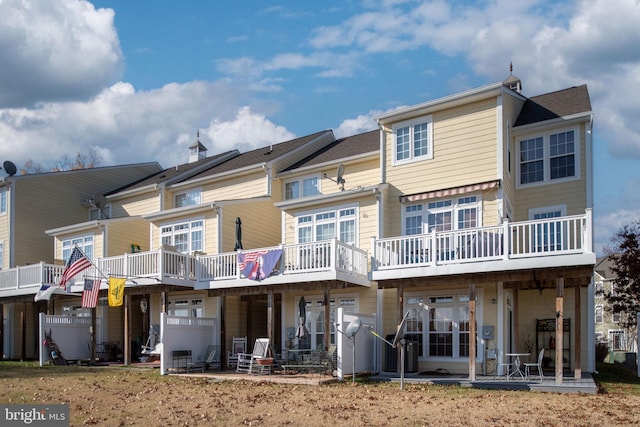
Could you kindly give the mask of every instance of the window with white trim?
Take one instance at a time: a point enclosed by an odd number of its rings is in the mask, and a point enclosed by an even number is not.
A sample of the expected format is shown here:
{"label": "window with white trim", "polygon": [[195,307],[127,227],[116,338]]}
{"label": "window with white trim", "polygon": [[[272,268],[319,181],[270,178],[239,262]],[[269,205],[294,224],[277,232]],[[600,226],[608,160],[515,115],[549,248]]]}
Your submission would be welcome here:
{"label": "window with white trim", "polygon": [[188,206],[197,205],[202,203],[202,190],[199,188],[195,189],[191,189],[187,191],[175,194],[174,199],[174,207],[177,208]]}
{"label": "window with white trim", "polygon": [[313,196],[321,194],[320,191],[320,176],[311,176],[309,177],[305,177],[293,180],[289,180],[284,183],[284,195],[285,200],[289,200]]}
{"label": "window with white trim", "polygon": [[0,241],[0,270],[2,270],[4,265],[4,241]]}
{"label": "window with white trim", "polygon": [[4,188],[0,188],[0,214],[6,214],[7,212],[7,190],[5,186]]}
{"label": "window with white trim", "polygon": [[192,297],[176,297],[169,300],[168,305],[168,314],[173,316],[188,317],[204,317],[204,303],[202,298]]}
{"label": "window with white trim", "polygon": [[579,177],[579,153],[578,128],[540,135],[519,140],[518,146],[519,156],[518,168],[519,172],[519,185],[525,185],[539,183],[548,183],[556,180],[571,179]]}
{"label": "window with white trim", "polygon": [[352,244],[356,244],[357,228],[357,213],[358,209],[355,207],[347,207],[338,209],[300,215],[296,219],[296,235],[297,243],[308,243],[318,241],[329,240],[337,237],[341,242]]}
{"label": "window with white trim", "polygon": [[165,245],[175,246],[178,252],[185,253],[191,253],[195,251],[203,251],[204,247],[204,221],[200,219],[190,221],[164,225],[161,228],[161,244]]}
{"label": "window with white trim", "polygon": [[612,322],[615,323],[620,323],[621,321],[621,312],[617,311],[619,312],[614,311],[612,314]]}
{"label": "window with white trim", "polygon": [[[447,295],[424,297],[407,297],[407,306],[409,313],[404,331],[408,340],[418,345],[420,357],[457,359],[468,357],[470,348],[469,296],[465,294],[451,294]],[[424,310],[420,304],[427,300],[428,310]]]}
{"label": "window with white trim", "polygon": [[468,196],[451,199],[445,199],[432,201],[422,204],[405,205],[403,212],[404,219],[403,224],[403,235],[410,235],[427,233],[434,230],[439,231],[447,231],[477,227],[481,225],[480,216],[481,201],[479,196],[475,195]]}
{"label": "window with white trim", "polygon": [[94,242],[93,235],[87,235],[83,236],[78,236],[70,239],[62,240],[62,256],[64,261],[68,260],[75,246],[78,246],[79,248],[89,259],[93,259],[94,251]]}
{"label": "window with white trim", "polygon": [[394,155],[394,164],[400,164],[408,162],[433,158],[433,132],[432,115],[414,120],[394,124],[392,129],[394,141],[393,149]]}
{"label": "window with white trim", "polygon": [[604,319],[603,318],[603,306],[600,304],[595,306],[595,323],[603,323]]}
{"label": "window with white trim", "polygon": [[614,351],[622,351],[626,350],[625,339],[625,335],[624,330],[609,330],[609,348]]}

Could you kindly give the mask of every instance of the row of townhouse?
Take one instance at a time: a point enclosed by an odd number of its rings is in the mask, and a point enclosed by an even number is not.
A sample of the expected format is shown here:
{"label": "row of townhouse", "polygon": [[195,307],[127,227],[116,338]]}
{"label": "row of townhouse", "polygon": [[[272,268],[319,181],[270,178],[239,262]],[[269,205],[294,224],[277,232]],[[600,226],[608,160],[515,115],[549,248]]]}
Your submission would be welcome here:
{"label": "row of townhouse", "polygon": [[[136,357],[136,345],[147,340],[149,326],[159,324],[163,315],[216,318],[216,339],[224,356],[234,337],[269,337],[274,353],[299,345],[325,349],[338,341],[337,312],[374,316],[367,326],[383,335],[394,334],[400,323],[421,370],[445,369],[475,376],[497,348],[506,353],[525,350],[536,355],[543,349],[557,376],[594,370],[592,209],[592,113],[586,85],[528,98],[521,93],[521,81],[512,75],[506,80],[378,116],[379,130],[338,139],[328,130],[243,153],[234,150],[209,157],[199,140],[191,146],[189,162],[163,171],[155,163],[38,175],[5,177],[0,184],[2,202],[0,296],[2,311],[2,354],[4,358],[37,357],[39,347],[37,331],[38,312],[87,316],[77,296],[57,295],[48,302],[32,302],[42,283],[54,283],[75,244],[94,260],[95,267],[80,274],[71,290],[82,290],[82,276],[114,275],[127,278],[124,307],[108,307],[105,282],[96,314],[95,341],[121,343],[126,363]],[[248,278],[241,268],[251,255],[269,258],[262,276]],[[374,371],[382,370],[387,356],[377,344]],[[306,337],[297,337],[298,326],[306,326]]]}

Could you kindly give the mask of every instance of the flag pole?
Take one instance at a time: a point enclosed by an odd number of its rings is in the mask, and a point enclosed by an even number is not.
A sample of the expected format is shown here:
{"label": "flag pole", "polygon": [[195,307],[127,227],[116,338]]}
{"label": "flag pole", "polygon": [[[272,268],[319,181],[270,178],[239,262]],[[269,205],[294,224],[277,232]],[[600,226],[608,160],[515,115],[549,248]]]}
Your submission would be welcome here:
{"label": "flag pole", "polygon": [[108,276],[103,273],[97,266],[93,261],[92,259],[88,257],[80,247],[76,244],[75,243],[75,248],[88,260],[95,269],[102,277],[103,279],[107,279],[108,281]]}

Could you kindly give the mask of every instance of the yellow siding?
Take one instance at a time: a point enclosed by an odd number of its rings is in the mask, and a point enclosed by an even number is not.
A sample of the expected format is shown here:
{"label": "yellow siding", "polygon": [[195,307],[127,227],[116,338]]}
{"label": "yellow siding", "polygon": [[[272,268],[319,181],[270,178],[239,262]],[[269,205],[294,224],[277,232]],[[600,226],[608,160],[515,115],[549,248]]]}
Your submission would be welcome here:
{"label": "yellow siding", "polygon": [[142,215],[157,212],[160,206],[158,193],[156,191],[152,192],[147,192],[143,194],[138,194],[114,201],[111,205],[112,218],[116,218]]}
{"label": "yellow siding", "polygon": [[[366,187],[378,184],[380,181],[380,171],[379,167],[380,163],[379,156],[365,161],[363,161],[345,164],[344,170],[345,190],[361,187]],[[340,186],[334,182],[327,178],[321,178],[321,194],[329,194],[341,192]],[[331,167],[323,168],[320,172],[321,177],[327,176],[335,180],[337,167]],[[300,176],[309,174],[308,172],[305,174],[300,174]],[[287,176],[288,179],[294,176]],[[283,182],[279,187],[283,187]]]}
{"label": "yellow siding", "polygon": [[247,175],[232,175],[227,179],[218,181],[214,183],[204,185],[202,189],[203,197],[203,203],[213,202],[227,200],[234,200],[267,195],[267,184],[266,173],[261,171]]}
{"label": "yellow siding", "polygon": [[281,215],[281,211],[274,207],[272,200],[260,202],[241,203],[230,205],[225,205],[222,210],[222,246],[223,252],[229,252],[234,250],[236,239],[236,226],[235,221],[238,216],[242,220],[242,240],[243,248],[247,249],[274,246],[281,243],[281,235],[279,226]]}
{"label": "yellow siding", "polygon": [[9,259],[10,245],[10,215],[9,213],[11,209],[11,189],[10,185],[5,187],[0,187],[0,190],[6,189],[7,213],[0,214],[0,241],[3,245],[4,249],[4,255],[0,262],[0,268],[5,269],[10,267]]}
{"label": "yellow siding", "polygon": [[114,256],[132,252],[132,245],[139,245],[141,251],[145,251],[149,250],[149,239],[148,224],[145,220],[139,219],[129,221],[113,223],[108,227],[107,231],[108,247],[106,256]]}
{"label": "yellow siding", "polygon": [[[157,250],[161,245],[161,227],[165,225],[194,220],[199,219],[203,219],[205,228],[204,238],[205,240],[205,252],[210,254],[213,253],[217,253],[217,216],[214,209],[211,209],[204,212],[200,212],[196,214],[187,214],[168,219],[159,220],[151,222],[151,242],[148,243],[151,250]],[[146,227],[144,231],[148,230]]]}

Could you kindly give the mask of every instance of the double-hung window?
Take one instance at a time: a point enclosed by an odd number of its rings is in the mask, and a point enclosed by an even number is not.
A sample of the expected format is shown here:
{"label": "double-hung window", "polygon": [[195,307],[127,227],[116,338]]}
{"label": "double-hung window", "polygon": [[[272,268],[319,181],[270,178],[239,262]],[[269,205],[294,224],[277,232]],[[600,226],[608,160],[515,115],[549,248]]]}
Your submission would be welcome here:
{"label": "double-hung window", "polygon": [[414,120],[399,123],[393,126],[394,148],[394,164],[399,164],[414,161],[433,158],[433,130],[432,115]]}
{"label": "double-hung window", "polygon": [[201,189],[192,189],[185,192],[175,194],[174,203],[175,208],[178,208],[188,206],[197,205],[202,203],[202,193]]}
{"label": "double-hung window", "polygon": [[285,200],[289,200],[312,196],[320,194],[320,180],[319,176],[312,176],[288,181],[284,183]]}
{"label": "double-hung window", "polygon": [[183,253],[187,253],[197,251],[203,251],[204,247],[204,221],[201,219],[165,225],[161,229],[161,243],[168,245],[175,246],[177,251]]}
{"label": "double-hung window", "polygon": [[578,128],[566,130],[521,139],[518,144],[519,156],[519,180],[518,185],[525,185],[547,183],[562,180],[579,178],[579,151]]}
{"label": "double-hung window", "polygon": [[447,231],[477,227],[480,226],[480,208],[481,204],[479,196],[473,195],[451,199],[436,200],[421,204],[404,205],[403,213],[403,235],[412,235],[426,233],[433,231]]}

